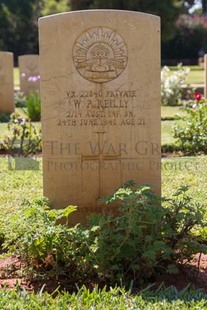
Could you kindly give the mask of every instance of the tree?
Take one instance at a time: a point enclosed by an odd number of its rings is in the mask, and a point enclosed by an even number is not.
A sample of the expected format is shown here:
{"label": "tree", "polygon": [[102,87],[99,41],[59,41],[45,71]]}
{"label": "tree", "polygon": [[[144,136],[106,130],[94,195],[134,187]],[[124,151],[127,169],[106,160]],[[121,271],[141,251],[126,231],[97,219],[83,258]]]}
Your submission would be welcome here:
{"label": "tree", "polygon": [[175,33],[174,24],[178,17],[180,12],[184,6],[184,1],[174,0],[147,0],[149,1],[143,0],[84,0],[71,0],[70,5],[72,10],[91,9],[114,9],[127,10],[138,11],[157,15],[161,17],[162,39],[164,40],[168,40],[173,37]]}
{"label": "tree", "polygon": [[207,0],[202,0],[201,2],[202,6],[202,10],[203,14],[207,14]]}
{"label": "tree", "polygon": [[7,0],[3,1],[0,1],[0,47],[2,50],[6,50],[14,52],[16,61],[18,55],[29,53],[38,53],[38,35],[37,20],[42,4],[42,0]]}
{"label": "tree", "polygon": [[43,0],[43,3],[41,13],[42,16],[53,14],[64,12],[69,10],[69,7],[68,0]]}

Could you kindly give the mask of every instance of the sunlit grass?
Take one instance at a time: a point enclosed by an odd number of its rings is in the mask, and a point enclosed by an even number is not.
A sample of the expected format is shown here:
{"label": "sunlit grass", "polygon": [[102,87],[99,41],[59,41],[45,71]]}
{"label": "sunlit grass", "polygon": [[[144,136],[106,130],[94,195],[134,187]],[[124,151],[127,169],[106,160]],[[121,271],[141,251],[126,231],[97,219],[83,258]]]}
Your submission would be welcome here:
{"label": "sunlit grass", "polygon": [[20,85],[19,76],[19,68],[17,67],[15,67],[13,72],[14,74],[14,87],[15,89],[19,89]]}
{"label": "sunlit grass", "polygon": [[[204,69],[202,67],[198,66],[187,66],[190,68],[190,72],[187,78],[187,83],[190,84],[204,84]],[[177,71],[177,67],[175,67],[169,66],[170,70],[175,71]]]}
{"label": "sunlit grass", "polygon": [[175,121],[162,121],[161,124],[161,141],[162,145],[165,144],[171,144],[176,140],[173,137],[173,127],[175,123]]}

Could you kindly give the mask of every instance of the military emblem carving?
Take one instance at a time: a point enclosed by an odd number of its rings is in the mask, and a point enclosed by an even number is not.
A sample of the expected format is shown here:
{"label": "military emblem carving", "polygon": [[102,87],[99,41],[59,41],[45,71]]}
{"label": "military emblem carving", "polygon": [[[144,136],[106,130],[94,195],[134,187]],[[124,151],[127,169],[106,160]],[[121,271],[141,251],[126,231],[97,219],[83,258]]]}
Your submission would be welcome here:
{"label": "military emblem carving", "polygon": [[103,83],[108,82],[116,78],[123,72],[126,67],[127,63],[127,47],[122,37],[116,32],[108,28],[102,27],[98,27],[96,28],[92,28],[88,30],[79,36],[76,41],[73,48],[73,61],[76,68],[80,75],[86,79],[92,82],[99,83]]}

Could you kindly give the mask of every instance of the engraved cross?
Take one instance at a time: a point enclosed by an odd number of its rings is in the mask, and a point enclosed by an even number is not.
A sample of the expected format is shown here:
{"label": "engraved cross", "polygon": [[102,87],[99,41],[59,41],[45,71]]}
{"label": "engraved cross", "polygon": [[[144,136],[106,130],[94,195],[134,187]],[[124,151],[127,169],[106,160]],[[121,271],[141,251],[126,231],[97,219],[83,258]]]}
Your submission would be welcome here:
{"label": "engraved cross", "polygon": [[105,132],[104,131],[100,131],[95,133],[98,135],[98,153],[93,155],[81,155],[81,161],[94,160],[98,161],[98,168],[99,174],[98,178],[99,188],[99,196],[97,199],[101,197],[103,190],[103,177],[102,173],[103,169],[103,162],[109,160],[116,160],[121,161],[121,154],[114,154],[116,153],[110,154],[107,152],[105,155],[104,152],[104,142],[103,140]]}

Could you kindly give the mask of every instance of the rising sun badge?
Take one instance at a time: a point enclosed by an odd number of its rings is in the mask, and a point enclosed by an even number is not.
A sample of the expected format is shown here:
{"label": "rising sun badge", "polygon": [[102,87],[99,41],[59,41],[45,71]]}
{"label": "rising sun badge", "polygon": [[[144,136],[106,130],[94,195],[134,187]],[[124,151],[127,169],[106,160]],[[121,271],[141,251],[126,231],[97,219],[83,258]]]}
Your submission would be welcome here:
{"label": "rising sun badge", "polygon": [[91,28],[79,36],[76,41],[73,48],[73,58],[74,64],[77,70],[81,75],[83,77],[91,82],[100,83],[108,82],[116,78],[123,72],[126,67],[127,63],[127,48],[125,43],[122,37],[116,32],[108,28],[102,27],[95,28]]}

